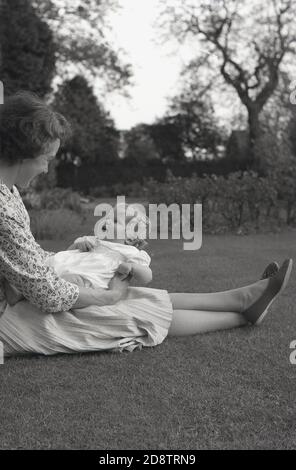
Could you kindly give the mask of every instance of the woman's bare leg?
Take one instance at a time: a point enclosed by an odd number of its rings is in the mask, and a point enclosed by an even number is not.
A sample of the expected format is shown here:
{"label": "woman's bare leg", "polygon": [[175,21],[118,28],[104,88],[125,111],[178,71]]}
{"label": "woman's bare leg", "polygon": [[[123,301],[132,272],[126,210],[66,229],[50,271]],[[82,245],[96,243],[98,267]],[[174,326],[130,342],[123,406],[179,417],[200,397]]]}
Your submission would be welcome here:
{"label": "woman's bare leg", "polygon": [[250,285],[230,290],[212,293],[170,293],[170,298],[174,309],[179,310],[196,310],[222,312],[233,312],[240,313],[246,309],[259,298],[268,285],[269,279],[264,279]]}
{"label": "woman's bare leg", "polygon": [[172,322],[168,332],[168,336],[186,336],[220,330],[231,329],[233,328],[247,325],[247,322],[241,314],[233,312],[211,311],[183,310],[174,309],[173,312]]}

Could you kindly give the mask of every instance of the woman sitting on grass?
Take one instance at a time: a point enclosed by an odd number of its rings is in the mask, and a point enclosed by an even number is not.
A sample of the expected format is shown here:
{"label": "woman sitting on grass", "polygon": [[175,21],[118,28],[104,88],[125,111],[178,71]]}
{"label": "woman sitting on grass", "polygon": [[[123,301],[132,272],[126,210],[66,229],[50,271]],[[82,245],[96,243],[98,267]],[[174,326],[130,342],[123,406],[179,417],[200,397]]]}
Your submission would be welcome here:
{"label": "woman sitting on grass", "polygon": [[[148,218],[126,204],[118,204],[113,208],[111,208],[107,215],[97,223],[94,230],[96,236],[85,236],[77,238],[67,251],[60,251],[45,259],[45,265],[52,267],[58,276],[80,287],[99,288],[108,290],[111,279],[118,273],[121,279],[128,278],[138,285],[143,286],[149,284],[152,279],[152,272],[149,266],[151,259],[147,252],[141,248],[147,245],[145,239],[150,227],[150,222]],[[6,297],[9,304],[14,305],[25,297],[14,287],[6,283]],[[127,210],[133,213],[124,217],[118,216],[118,212]],[[133,230],[132,226],[137,226],[137,231]],[[128,223],[125,227],[124,218]],[[113,238],[115,233],[119,238]]]}
{"label": "woman sitting on grass", "polygon": [[[55,157],[62,141],[70,134],[69,124],[61,114],[57,113],[36,96],[27,92],[21,92],[7,99],[0,109],[0,299],[0,340],[4,343],[4,355],[28,353],[51,354],[106,350],[115,351],[132,350],[146,346],[154,346],[161,343],[168,335],[192,335],[217,330],[260,323],[275,299],[287,284],[292,268],[292,260],[286,260],[272,277],[260,280],[250,285],[227,291],[214,293],[169,293],[165,290],[146,287],[133,287],[129,285],[129,277],[123,279],[120,272],[115,273],[107,288],[79,286],[60,277],[47,262],[54,253],[43,250],[35,240],[30,230],[30,220],[19,193],[17,187],[26,188],[37,175],[48,171],[48,162]],[[9,306],[6,295],[10,296],[13,285],[25,299]]]}

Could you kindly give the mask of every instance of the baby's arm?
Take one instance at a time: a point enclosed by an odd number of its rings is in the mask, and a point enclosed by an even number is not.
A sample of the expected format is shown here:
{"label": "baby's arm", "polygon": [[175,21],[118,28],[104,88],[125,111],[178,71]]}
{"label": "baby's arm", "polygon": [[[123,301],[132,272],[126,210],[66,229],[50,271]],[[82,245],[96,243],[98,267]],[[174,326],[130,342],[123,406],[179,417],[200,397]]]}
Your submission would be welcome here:
{"label": "baby's arm", "polygon": [[126,276],[131,275],[131,279],[133,279],[142,285],[146,285],[152,281],[152,272],[149,266],[138,264],[140,263],[130,262],[124,262],[119,265],[119,266],[117,270],[118,273]]}
{"label": "baby's arm", "polygon": [[149,266],[151,261],[151,259],[147,252],[143,250],[137,250],[136,254],[129,258],[128,257],[126,261],[119,266],[126,266],[129,268],[124,272],[131,275],[131,279],[133,279],[142,285],[146,285],[152,281],[152,272]]}
{"label": "baby's arm", "polygon": [[132,262],[134,263],[131,263],[131,273],[133,278],[138,282],[144,285],[149,284],[152,280],[152,271],[150,267],[136,263]]}

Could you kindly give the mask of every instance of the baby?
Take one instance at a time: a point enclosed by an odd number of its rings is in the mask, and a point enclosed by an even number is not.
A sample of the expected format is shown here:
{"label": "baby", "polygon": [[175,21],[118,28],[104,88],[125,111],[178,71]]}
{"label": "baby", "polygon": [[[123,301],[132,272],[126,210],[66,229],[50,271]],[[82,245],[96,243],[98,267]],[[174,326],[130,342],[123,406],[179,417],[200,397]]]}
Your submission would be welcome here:
{"label": "baby", "polygon": [[146,244],[145,238],[150,226],[149,220],[145,215],[134,212],[131,216],[118,217],[119,204],[104,218],[97,223],[94,230],[95,235],[79,237],[67,251],[61,251],[48,258],[47,265],[53,267],[57,274],[68,281],[84,287],[101,288],[107,289],[110,281],[116,272],[120,274],[122,278],[130,277],[142,285],[149,283],[153,277],[149,266],[151,259],[147,252],[141,249]]}
{"label": "baby", "polygon": [[[119,217],[119,208],[125,214],[126,204],[123,208],[118,204],[101,220],[95,226],[94,231],[95,235],[80,237],[65,251],[57,252],[46,260],[46,265],[52,267],[58,275],[67,281],[83,287],[108,289],[109,282],[117,272],[122,279],[128,278],[132,279],[140,285],[145,285],[152,281],[152,272],[149,266],[151,258],[142,248],[147,244],[145,240],[150,229],[150,221],[145,215],[134,210],[129,206],[132,214]],[[13,305],[24,297],[12,286],[6,283],[6,296],[9,304]]]}

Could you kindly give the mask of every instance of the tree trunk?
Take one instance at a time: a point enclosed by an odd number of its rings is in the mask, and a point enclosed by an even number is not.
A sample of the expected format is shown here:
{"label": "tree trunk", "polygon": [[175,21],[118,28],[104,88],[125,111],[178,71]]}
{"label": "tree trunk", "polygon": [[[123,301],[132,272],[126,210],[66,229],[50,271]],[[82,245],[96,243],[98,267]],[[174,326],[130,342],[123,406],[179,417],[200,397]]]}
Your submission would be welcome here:
{"label": "tree trunk", "polygon": [[248,114],[249,136],[249,156],[247,164],[252,169],[256,170],[260,168],[260,156],[256,150],[256,144],[262,134],[262,130],[260,127],[260,123],[259,118],[260,110],[255,106],[250,107],[252,108],[248,108]]}

